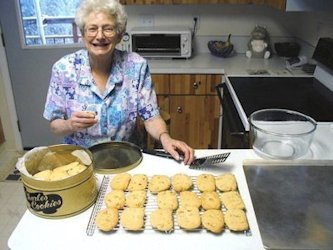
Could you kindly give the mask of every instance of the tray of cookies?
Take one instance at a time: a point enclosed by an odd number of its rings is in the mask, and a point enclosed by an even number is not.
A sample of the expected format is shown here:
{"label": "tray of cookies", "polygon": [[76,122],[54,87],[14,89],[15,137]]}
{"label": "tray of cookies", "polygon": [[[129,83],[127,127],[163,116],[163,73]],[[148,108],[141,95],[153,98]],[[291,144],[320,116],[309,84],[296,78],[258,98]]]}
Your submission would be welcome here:
{"label": "tray of cookies", "polygon": [[159,175],[148,176],[144,174],[137,174],[121,173],[113,175],[105,175],[103,179],[98,197],[88,223],[86,232],[88,236],[92,236],[97,231],[107,232],[114,231],[123,231],[127,232],[151,230],[168,233],[183,232],[207,232],[217,234],[222,234],[223,232],[238,233],[242,233],[249,237],[251,233],[247,219],[245,205],[239,192],[236,177],[231,173],[226,173],[219,175],[215,175],[208,173],[204,173],[197,176],[190,176],[183,173],[177,173],[173,176]]}

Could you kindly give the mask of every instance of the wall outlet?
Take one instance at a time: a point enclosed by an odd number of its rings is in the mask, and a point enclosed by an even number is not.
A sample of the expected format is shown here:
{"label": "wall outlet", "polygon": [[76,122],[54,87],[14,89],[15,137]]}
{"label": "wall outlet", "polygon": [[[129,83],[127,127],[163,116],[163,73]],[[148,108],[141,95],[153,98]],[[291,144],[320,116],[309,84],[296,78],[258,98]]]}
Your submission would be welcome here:
{"label": "wall outlet", "polygon": [[196,30],[199,30],[200,26],[200,20],[201,22],[200,17],[199,15],[193,15],[193,29],[195,24],[196,24]]}
{"label": "wall outlet", "polygon": [[145,26],[154,26],[154,16],[152,15],[142,15],[142,25]]}

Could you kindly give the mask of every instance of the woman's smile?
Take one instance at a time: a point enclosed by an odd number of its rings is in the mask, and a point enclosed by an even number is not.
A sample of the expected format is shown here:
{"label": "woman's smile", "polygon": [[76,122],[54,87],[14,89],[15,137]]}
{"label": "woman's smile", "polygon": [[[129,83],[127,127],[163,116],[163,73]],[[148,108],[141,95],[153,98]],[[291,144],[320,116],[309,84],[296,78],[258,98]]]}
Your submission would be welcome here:
{"label": "woman's smile", "polygon": [[103,48],[103,49],[110,45],[110,43],[97,43],[99,42],[95,43],[93,41],[92,45],[96,48]]}

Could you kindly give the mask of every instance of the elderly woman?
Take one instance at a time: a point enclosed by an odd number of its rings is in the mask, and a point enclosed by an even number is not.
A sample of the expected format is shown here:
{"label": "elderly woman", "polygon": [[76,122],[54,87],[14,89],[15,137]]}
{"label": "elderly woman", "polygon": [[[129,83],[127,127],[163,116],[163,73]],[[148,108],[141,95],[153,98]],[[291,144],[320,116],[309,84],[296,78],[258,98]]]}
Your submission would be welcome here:
{"label": "elderly woman", "polygon": [[120,42],[126,29],[127,16],[122,5],[117,0],[86,0],[81,3],[76,15],[76,23],[81,31],[84,44],[86,48],[65,56],[54,64],[43,116],[50,121],[50,126],[53,133],[64,136],[65,143],[89,147],[95,144],[108,141],[130,141],[135,131],[136,121],[138,114],[143,119],[145,128],[150,135],[160,142],[165,151],[169,152],[175,159],[179,160],[179,153],[184,154],[184,164],[191,164],[195,151],[184,142],[171,138],[167,130],[166,124],[160,115],[156,97],[147,61],[136,53],[130,53],[116,49],[116,45]]}

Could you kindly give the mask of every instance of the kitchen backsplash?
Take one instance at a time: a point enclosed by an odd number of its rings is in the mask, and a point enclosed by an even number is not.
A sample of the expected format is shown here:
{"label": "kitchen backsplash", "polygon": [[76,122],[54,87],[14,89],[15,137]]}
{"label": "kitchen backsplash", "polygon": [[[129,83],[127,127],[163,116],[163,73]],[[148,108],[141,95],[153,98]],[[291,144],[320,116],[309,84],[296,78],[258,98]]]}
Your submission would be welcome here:
{"label": "kitchen backsplash", "polygon": [[195,49],[194,53],[208,52],[207,43],[210,40],[225,40],[230,32],[232,35],[231,39],[238,53],[245,53],[250,34],[256,24],[266,27],[270,35],[272,49],[274,50],[274,42],[289,41],[297,41],[301,46],[300,56],[301,55],[311,58],[318,39],[324,35],[333,37],[333,31],[332,27],[333,17],[329,12],[288,12],[277,10],[268,6],[215,4],[207,5],[201,4],[193,5],[157,5],[143,6],[139,5],[131,6],[125,6],[129,16],[128,25],[128,30],[138,26],[183,25],[193,29],[193,16],[199,16],[199,24],[194,45]]}
{"label": "kitchen backsplash", "polygon": [[[208,5],[202,4],[192,5],[157,5],[143,6],[139,5],[129,6],[125,6],[129,16],[128,25],[128,30],[137,26],[142,26],[181,25],[193,28],[193,16],[199,16],[199,26],[197,32],[197,37],[215,37],[226,36],[230,33],[235,37],[245,37],[249,36],[255,25],[265,26],[273,40],[283,39],[286,37],[295,37],[314,48],[319,37],[326,36],[333,37],[333,27],[332,29],[333,17],[330,11],[324,12],[287,12],[278,10],[267,6],[234,4],[230,5],[226,4],[212,4]],[[238,46],[241,52],[243,46]],[[241,38],[239,44],[243,44]]]}

